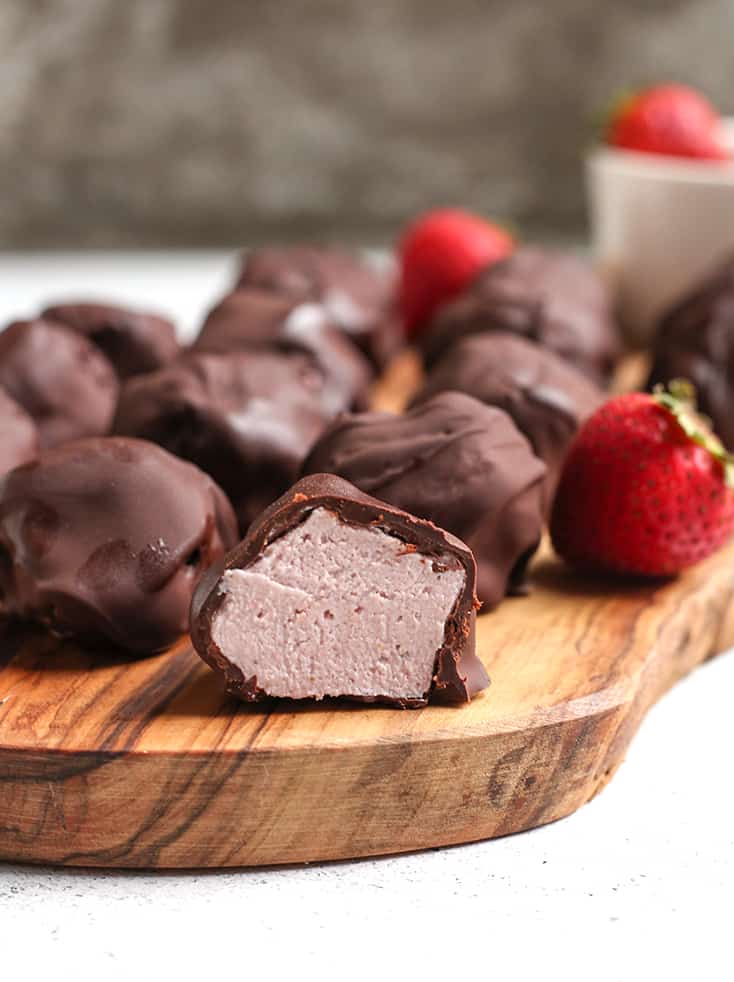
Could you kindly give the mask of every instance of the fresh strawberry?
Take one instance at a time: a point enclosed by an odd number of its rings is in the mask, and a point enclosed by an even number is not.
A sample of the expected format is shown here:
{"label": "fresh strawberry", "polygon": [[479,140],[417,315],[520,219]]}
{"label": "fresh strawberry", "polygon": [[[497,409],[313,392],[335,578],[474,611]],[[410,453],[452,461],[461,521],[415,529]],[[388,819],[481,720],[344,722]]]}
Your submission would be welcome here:
{"label": "fresh strawberry", "polygon": [[404,233],[399,245],[400,267],[400,310],[407,336],[416,336],[439,306],[455,296],[485,267],[511,253],[514,248],[514,240],[505,230],[478,216],[459,209],[438,209],[425,214],[412,223]]}
{"label": "fresh strawberry", "polygon": [[587,420],[571,445],[560,480],[551,519],[551,536],[556,551],[571,564],[587,568],[648,576],[671,575],[715,552],[734,531],[734,464],[704,419],[695,414],[691,387],[686,383],[672,383],[670,394],[659,390],[653,394],[635,393],[612,398]]}
{"label": "fresh strawberry", "polygon": [[686,86],[670,83],[649,88],[623,100],[612,114],[609,122],[606,142],[613,146],[629,150],[680,157],[716,160],[726,159],[728,155],[721,142],[721,119],[703,95]]}

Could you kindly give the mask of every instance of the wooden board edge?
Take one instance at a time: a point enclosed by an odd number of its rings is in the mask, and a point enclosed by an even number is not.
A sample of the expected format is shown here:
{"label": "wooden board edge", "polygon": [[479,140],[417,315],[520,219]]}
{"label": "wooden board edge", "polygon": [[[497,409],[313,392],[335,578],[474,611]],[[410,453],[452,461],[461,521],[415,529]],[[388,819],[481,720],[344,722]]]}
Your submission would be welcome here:
{"label": "wooden board edge", "polygon": [[[33,755],[0,751],[0,849],[1,860],[89,867],[160,869],[243,867],[338,860],[393,854],[479,841],[518,832],[566,817],[597,794],[612,778],[647,711],[670,686],[716,652],[734,644],[734,577],[723,574],[709,591],[664,621],[646,658],[632,699],[584,714],[514,731],[469,736],[459,740],[418,740],[400,745],[363,745],[295,750],[279,756],[263,753],[152,755],[99,752],[72,762],[62,752]],[[154,807],[139,807],[136,792],[146,781],[160,788]],[[450,783],[435,776],[448,773],[454,778]]]}

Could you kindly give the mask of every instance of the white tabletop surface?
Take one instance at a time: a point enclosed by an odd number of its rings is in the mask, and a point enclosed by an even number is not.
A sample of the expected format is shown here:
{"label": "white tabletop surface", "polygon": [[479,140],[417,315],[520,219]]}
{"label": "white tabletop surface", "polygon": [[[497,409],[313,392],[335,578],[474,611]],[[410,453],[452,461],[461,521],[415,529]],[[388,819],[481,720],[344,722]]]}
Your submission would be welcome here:
{"label": "white tabletop surface", "polygon": [[[170,980],[244,978],[259,968],[275,976],[384,977],[433,968],[428,977],[477,969],[488,978],[519,979],[533,977],[633,982],[638,979],[733,979],[734,965],[730,936],[734,907],[734,799],[733,742],[734,653],[711,661],[665,697],[650,713],[618,774],[598,798],[568,819],[535,831],[490,842],[400,857],[307,867],[216,873],[162,874],[73,871],[0,865],[0,978],[11,980]],[[0,322],[32,314],[40,304],[66,296],[98,296],[156,306],[179,318],[183,333],[190,335],[208,304],[222,292],[231,274],[231,254],[165,254],[0,256]]]}

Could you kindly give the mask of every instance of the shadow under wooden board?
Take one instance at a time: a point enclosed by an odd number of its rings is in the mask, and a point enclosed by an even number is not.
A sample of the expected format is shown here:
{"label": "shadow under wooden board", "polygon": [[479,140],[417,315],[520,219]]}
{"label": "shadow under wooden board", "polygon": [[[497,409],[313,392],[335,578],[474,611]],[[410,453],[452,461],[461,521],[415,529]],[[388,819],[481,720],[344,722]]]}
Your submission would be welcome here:
{"label": "shadow under wooden board", "polygon": [[[709,656],[734,644],[734,549],[734,544],[676,580],[650,584],[594,581],[568,571],[544,548],[533,566],[534,588],[528,597],[511,599],[478,621],[478,648],[493,678],[493,686],[467,706],[410,711],[331,704],[244,706],[224,696],[219,681],[184,641],[166,654],[135,662],[103,652],[87,653],[37,632],[7,628],[0,644],[0,859],[94,866],[157,868],[242,866],[350,858],[474,841],[530,828],[568,815],[592,797],[614,774],[646,710],[667,688]],[[391,376],[403,387],[413,369],[407,361]],[[393,387],[381,394],[381,404],[399,401]]]}

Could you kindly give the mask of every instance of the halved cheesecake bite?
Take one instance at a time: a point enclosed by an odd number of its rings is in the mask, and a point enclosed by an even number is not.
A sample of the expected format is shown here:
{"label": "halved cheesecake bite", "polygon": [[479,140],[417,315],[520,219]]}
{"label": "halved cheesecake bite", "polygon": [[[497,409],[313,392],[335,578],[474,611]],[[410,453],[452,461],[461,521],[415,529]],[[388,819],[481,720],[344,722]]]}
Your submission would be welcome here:
{"label": "halved cheesecake bite", "polygon": [[191,631],[194,646],[204,660],[223,675],[229,692],[250,703],[267,698],[317,699],[335,697],[414,708],[432,701],[463,703],[490,683],[475,652],[476,570],[473,554],[465,544],[437,526],[369,496],[335,475],[317,474],[301,479],[254,522],[244,540],[203,576],[192,602]]}

